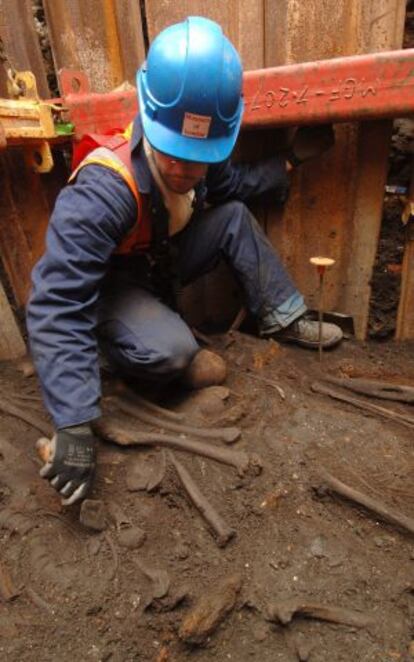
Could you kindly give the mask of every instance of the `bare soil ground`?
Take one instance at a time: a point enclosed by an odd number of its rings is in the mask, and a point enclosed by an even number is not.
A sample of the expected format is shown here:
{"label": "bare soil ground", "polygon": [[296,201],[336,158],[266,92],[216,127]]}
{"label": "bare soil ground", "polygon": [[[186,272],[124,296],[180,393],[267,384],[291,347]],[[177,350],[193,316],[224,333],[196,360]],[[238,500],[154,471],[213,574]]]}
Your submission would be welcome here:
{"label": "bare soil ground", "polygon": [[[214,337],[215,345],[229,363],[228,393],[207,391],[196,396],[177,390],[156,395],[163,405],[186,414],[186,423],[240,425],[243,436],[230,449],[259,454],[264,469],[239,476],[234,468],[203,457],[174,451],[174,456],[187,468],[201,490],[237,535],[224,547],[219,547],[200,514],[188,500],[166,453],[156,449],[125,448],[101,442],[97,478],[92,497],[105,503],[107,523],[105,531],[93,531],[79,524],[79,506],[63,508],[58,497],[40,477],[34,445],[40,432],[11,415],[0,415],[0,597],[0,658],[11,662],[95,660],[160,662],[226,660],[341,662],[393,662],[414,660],[414,540],[411,534],[379,520],[375,515],[323,489],[322,467],[357,489],[410,517],[414,503],[412,431],[400,424],[384,420],[312,392],[311,382],[325,375],[370,377],[414,385],[413,347],[408,345],[345,342],[340,348],[324,356],[321,367],[316,354],[236,333],[229,346],[225,337]],[[303,604],[314,603],[354,610],[363,627],[294,616],[287,626],[268,621],[270,604],[294,598]],[[35,377],[24,377],[15,363],[0,366],[1,402],[14,401],[22,412],[36,414],[45,420]],[[216,602],[218,627],[198,645],[182,641],[191,624],[205,622],[192,609],[204,595],[207,618]],[[141,468],[159,467],[165,460],[168,468],[160,485],[151,491],[137,490]],[[413,406],[375,400],[378,404],[409,414]],[[142,432],[151,428],[130,418],[129,423]],[[221,441],[206,442],[223,447]]]}

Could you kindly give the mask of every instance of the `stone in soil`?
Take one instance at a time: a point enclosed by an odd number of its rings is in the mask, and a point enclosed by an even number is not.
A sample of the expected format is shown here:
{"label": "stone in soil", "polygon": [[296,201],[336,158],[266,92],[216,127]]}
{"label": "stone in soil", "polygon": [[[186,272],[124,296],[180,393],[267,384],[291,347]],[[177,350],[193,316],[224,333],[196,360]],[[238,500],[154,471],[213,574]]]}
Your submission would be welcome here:
{"label": "stone in soil", "polygon": [[102,501],[98,500],[85,499],[82,503],[80,511],[80,523],[87,528],[97,531],[104,531],[107,527],[107,523],[106,512],[104,504]]}
{"label": "stone in soil", "polygon": [[242,585],[242,578],[240,574],[235,574],[218,583],[201,597],[193,608],[188,612],[180,626],[179,633],[179,638],[189,644],[202,644],[216,629],[219,625],[233,609]]}
{"label": "stone in soil", "polygon": [[146,538],[146,534],[143,530],[138,527],[132,527],[121,530],[118,535],[118,541],[121,546],[130,549],[137,549],[142,546]]}
{"label": "stone in soil", "polygon": [[139,457],[129,466],[126,477],[126,481],[127,489],[132,492],[145,490],[152,491],[159,487],[164,477],[166,469],[166,464],[165,453],[161,451],[155,454],[146,454]]}

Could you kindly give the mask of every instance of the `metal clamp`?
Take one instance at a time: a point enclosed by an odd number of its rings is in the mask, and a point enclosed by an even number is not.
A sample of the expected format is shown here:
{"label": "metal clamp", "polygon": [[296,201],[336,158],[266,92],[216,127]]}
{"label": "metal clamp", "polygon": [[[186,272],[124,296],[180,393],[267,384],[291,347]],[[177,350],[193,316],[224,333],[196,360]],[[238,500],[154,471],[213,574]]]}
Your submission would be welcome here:
{"label": "metal clamp", "polygon": [[8,85],[9,99],[0,99],[0,149],[4,149],[9,146],[20,145],[24,146],[27,164],[36,172],[41,173],[49,172],[53,166],[53,159],[51,149],[48,141],[57,137],[53,113],[57,111],[55,106],[39,99],[35,77],[33,73],[29,71],[15,72],[9,76]]}

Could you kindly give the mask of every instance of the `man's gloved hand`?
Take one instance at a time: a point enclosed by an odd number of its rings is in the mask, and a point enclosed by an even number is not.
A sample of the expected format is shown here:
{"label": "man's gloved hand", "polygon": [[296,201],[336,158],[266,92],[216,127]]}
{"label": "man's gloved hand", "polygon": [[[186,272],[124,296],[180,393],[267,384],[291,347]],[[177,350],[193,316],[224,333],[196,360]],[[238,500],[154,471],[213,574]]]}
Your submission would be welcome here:
{"label": "man's gloved hand", "polygon": [[297,166],[306,161],[316,157],[331,148],[335,142],[335,135],[334,130],[331,124],[325,124],[321,125],[300,127],[296,132],[288,152],[287,157],[288,162],[293,166]]}
{"label": "man's gloved hand", "polygon": [[80,499],[84,498],[92,485],[96,464],[96,441],[88,423],[59,430],[51,440],[46,463],[40,471],[40,475],[48,480],[53,487],[62,495],[62,504],[69,505]]}

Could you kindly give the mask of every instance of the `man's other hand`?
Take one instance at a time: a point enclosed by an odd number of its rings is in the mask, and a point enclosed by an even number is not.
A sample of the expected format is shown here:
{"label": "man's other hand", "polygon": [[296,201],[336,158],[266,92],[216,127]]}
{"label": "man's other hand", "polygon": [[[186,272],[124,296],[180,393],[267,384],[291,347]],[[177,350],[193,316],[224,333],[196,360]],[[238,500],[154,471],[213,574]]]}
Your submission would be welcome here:
{"label": "man's other hand", "polygon": [[335,135],[334,130],[331,124],[324,124],[313,126],[304,126],[297,129],[288,153],[287,158],[288,162],[293,166],[297,166],[304,162],[314,158],[331,148],[335,142]]}

